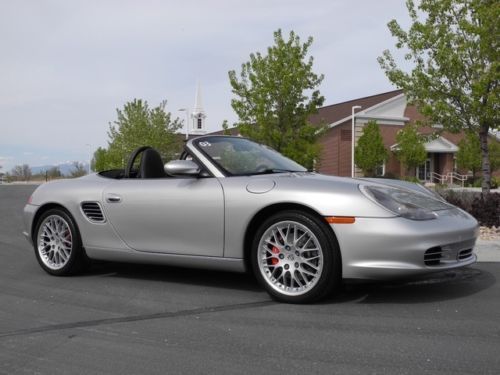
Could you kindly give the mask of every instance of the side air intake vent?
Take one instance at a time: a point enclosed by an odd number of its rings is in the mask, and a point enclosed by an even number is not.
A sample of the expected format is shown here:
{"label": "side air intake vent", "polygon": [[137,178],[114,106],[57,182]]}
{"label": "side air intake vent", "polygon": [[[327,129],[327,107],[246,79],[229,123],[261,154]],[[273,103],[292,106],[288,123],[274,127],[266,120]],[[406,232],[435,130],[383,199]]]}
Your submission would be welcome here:
{"label": "side air intake vent", "polygon": [[92,222],[98,223],[102,223],[106,221],[99,203],[95,202],[85,202],[80,204],[83,212],[88,219]]}

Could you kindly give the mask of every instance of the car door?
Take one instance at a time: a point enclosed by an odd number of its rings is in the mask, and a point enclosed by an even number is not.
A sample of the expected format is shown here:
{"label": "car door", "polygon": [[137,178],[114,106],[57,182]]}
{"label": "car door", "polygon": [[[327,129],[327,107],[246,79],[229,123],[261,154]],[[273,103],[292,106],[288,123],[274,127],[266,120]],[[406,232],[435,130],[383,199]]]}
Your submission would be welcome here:
{"label": "car door", "polygon": [[224,200],[222,186],[216,178],[171,177],[159,179],[127,179],[117,180],[106,187],[103,193],[103,202],[105,213],[109,221],[121,238],[132,248],[139,251],[188,255],[223,256],[224,216]]}

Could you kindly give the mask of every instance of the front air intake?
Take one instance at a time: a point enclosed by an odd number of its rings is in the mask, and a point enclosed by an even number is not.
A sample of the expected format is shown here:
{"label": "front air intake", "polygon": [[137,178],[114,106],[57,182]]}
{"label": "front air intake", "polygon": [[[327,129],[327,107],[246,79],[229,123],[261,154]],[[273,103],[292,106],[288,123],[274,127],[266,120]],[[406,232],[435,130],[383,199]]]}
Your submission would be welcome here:
{"label": "front air intake", "polygon": [[430,266],[434,266],[439,265],[441,260],[443,256],[443,251],[441,247],[435,247],[427,250],[424,255],[424,261],[425,265]]}
{"label": "front air intake", "polygon": [[458,254],[458,259],[459,261],[468,259],[469,258],[472,256],[473,249],[472,248],[470,249],[461,250]]}
{"label": "front air intake", "polygon": [[90,221],[96,223],[101,223],[105,222],[105,218],[100,205],[96,202],[83,202],[82,204],[81,202],[81,207],[84,214],[88,219]]}

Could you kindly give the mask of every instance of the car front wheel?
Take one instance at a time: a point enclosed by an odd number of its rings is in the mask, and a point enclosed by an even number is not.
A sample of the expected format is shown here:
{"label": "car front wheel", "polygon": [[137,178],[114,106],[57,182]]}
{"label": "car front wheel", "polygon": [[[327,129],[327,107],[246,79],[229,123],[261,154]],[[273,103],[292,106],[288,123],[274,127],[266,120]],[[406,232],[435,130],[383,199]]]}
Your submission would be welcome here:
{"label": "car front wheel", "polygon": [[295,211],[286,211],[275,214],[264,222],[257,231],[252,248],[252,266],[256,277],[273,298],[282,302],[297,303],[305,303],[317,301],[333,291],[339,285],[341,277],[340,255],[336,242],[325,223],[318,218],[305,212]]}
{"label": "car front wheel", "polygon": [[34,234],[34,244],[36,256],[39,263],[44,270],[50,274],[61,276],[74,274],[82,269],[87,260],[86,256],[82,247],[79,233],[73,220],[63,209],[55,208],[43,213],[39,219]]}

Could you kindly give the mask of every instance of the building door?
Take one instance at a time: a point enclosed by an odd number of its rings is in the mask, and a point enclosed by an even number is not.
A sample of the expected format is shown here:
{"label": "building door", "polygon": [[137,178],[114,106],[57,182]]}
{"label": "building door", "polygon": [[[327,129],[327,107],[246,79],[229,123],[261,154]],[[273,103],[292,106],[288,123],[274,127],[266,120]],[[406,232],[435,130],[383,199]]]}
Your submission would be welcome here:
{"label": "building door", "polygon": [[431,177],[431,171],[432,173],[431,166],[431,159],[432,158],[428,157],[424,164],[421,165],[417,167],[416,172],[416,176],[419,180],[424,181],[430,181]]}

